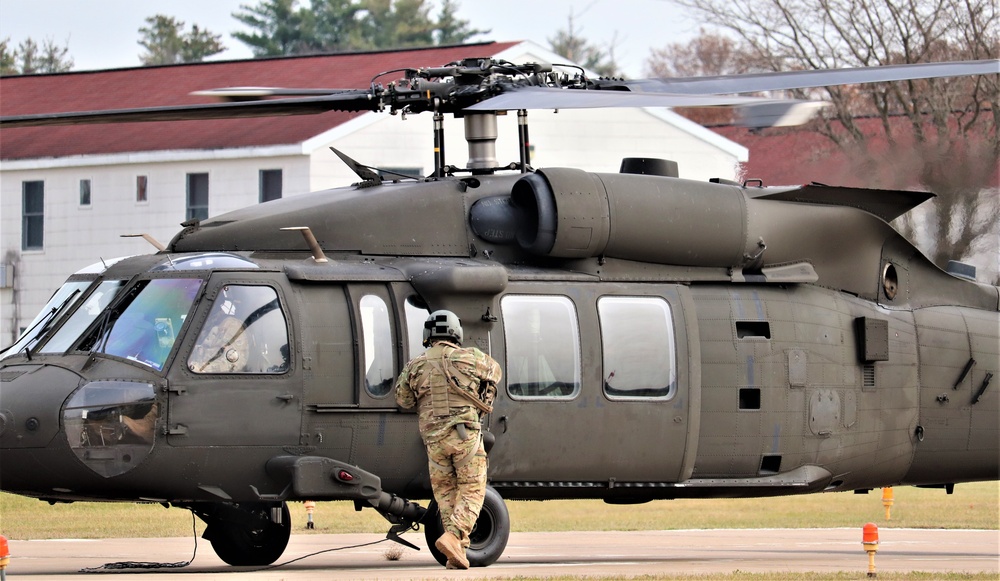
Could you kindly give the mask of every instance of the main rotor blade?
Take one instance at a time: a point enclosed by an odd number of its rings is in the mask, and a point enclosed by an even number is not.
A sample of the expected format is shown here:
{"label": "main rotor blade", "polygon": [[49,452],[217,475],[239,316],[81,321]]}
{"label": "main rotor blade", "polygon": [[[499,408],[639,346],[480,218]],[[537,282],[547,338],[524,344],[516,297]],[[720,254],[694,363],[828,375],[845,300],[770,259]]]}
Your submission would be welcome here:
{"label": "main rotor blade", "polygon": [[0,127],[8,128],[88,124],[192,120],[223,119],[324,113],[331,111],[367,111],[379,109],[380,103],[370,91],[357,90],[351,93],[310,97],[243,102],[217,103],[195,105],[155,107],[146,108],[24,115],[0,117]]}
{"label": "main rotor blade", "polygon": [[465,108],[468,111],[482,111],[528,109],[551,109],[631,107],[693,107],[728,106],[763,102],[774,100],[750,97],[705,95],[682,95],[662,93],[645,93],[622,91],[581,90],[540,87],[518,87]]}
{"label": "main rotor blade", "polygon": [[213,97],[226,101],[237,101],[262,99],[268,97],[290,97],[336,95],[346,93],[357,93],[359,89],[339,89],[305,88],[260,87],[252,86],[241,86],[239,87],[229,87],[195,91],[189,93],[192,95]]}
{"label": "main rotor blade", "polygon": [[1000,59],[893,65],[829,70],[798,71],[704,77],[645,79],[620,83],[637,92],[684,94],[722,94],[766,91],[919,79],[991,74],[1000,74]]}

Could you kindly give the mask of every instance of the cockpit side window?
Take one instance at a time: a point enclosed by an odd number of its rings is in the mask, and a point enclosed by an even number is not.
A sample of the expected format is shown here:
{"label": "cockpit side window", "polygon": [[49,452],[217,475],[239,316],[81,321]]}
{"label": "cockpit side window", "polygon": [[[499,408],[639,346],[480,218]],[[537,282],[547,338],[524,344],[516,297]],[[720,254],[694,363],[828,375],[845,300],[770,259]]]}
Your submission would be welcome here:
{"label": "cockpit side window", "polygon": [[81,344],[81,348],[129,359],[158,370],[162,369],[202,284],[202,279],[171,279],[141,280],[126,291],[121,300],[105,314],[106,321]]}
{"label": "cockpit side window", "polygon": [[251,374],[268,374],[283,373],[289,370],[289,351],[288,328],[276,291],[270,286],[226,285],[219,291],[188,360],[188,367],[192,372],[201,374],[238,373]]}

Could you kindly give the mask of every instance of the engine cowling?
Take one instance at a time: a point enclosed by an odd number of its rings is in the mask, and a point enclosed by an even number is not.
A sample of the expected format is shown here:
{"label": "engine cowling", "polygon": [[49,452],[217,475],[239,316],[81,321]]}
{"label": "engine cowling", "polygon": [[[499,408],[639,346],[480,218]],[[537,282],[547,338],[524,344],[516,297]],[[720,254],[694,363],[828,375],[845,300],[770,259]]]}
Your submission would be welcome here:
{"label": "engine cowling", "polygon": [[537,255],[565,258],[608,257],[673,265],[729,267],[743,263],[747,237],[747,200],[738,187],[645,175],[591,173],[576,169],[550,168],[526,175],[516,182],[512,189],[511,203],[520,217],[515,239],[522,249]]}

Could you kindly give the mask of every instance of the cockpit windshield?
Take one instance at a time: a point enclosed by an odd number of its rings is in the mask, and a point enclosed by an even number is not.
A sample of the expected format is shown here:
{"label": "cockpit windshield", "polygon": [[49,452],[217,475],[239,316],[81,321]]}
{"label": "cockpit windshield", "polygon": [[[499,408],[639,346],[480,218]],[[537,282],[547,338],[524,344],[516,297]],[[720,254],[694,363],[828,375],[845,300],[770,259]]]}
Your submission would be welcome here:
{"label": "cockpit windshield", "polygon": [[26,348],[32,348],[45,331],[53,327],[66,313],[71,311],[73,306],[80,298],[83,292],[93,281],[71,281],[64,284],[57,290],[16,342],[3,352],[3,357],[19,353]]}
{"label": "cockpit windshield", "polygon": [[202,284],[202,279],[181,279],[172,278],[140,281],[126,291],[126,295],[111,309],[101,314],[106,319],[82,341],[79,348],[86,351],[100,352],[136,361],[157,370],[162,369]]}
{"label": "cockpit windshield", "polygon": [[89,295],[81,306],[71,315],[67,321],[40,349],[40,353],[64,353],[78,340],[80,336],[112,301],[125,283],[120,280],[107,280],[101,282],[95,290]]}

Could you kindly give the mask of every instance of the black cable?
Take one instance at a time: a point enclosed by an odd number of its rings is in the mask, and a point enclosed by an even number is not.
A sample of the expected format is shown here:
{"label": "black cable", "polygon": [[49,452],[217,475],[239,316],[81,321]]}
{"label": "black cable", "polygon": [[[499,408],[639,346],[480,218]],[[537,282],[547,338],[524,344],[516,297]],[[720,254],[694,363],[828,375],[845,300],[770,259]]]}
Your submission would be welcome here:
{"label": "black cable", "polygon": [[107,563],[99,567],[79,569],[80,573],[96,573],[116,570],[133,569],[174,569],[186,567],[192,563],[197,554],[198,542],[196,527],[195,515],[192,510],[192,530],[194,541],[194,549],[191,557],[188,561],[168,563],[147,562],[125,561],[121,562]]}
{"label": "black cable", "polygon": [[307,558],[326,553],[349,549],[361,548],[378,544],[390,540],[387,538],[383,538],[376,541],[350,546],[339,547],[327,549],[311,553],[282,563],[270,565],[262,568],[246,570],[240,572],[256,572],[270,570],[285,566]]}
{"label": "black cable", "polygon": [[[191,559],[184,562],[164,563],[128,561],[107,563],[99,567],[79,569],[80,573],[98,573],[110,571],[129,569],[145,569],[151,573],[162,572],[156,569],[177,569],[185,567],[191,564],[196,556],[198,543],[197,538],[195,515],[192,510],[192,529],[194,540],[194,549]],[[361,548],[378,544],[391,539],[383,538],[376,541],[356,545],[339,547],[321,550],[281,563],[255,569],[240,570],[240,572],[256,572],[276,569],[321,554],[343,550]]]}

